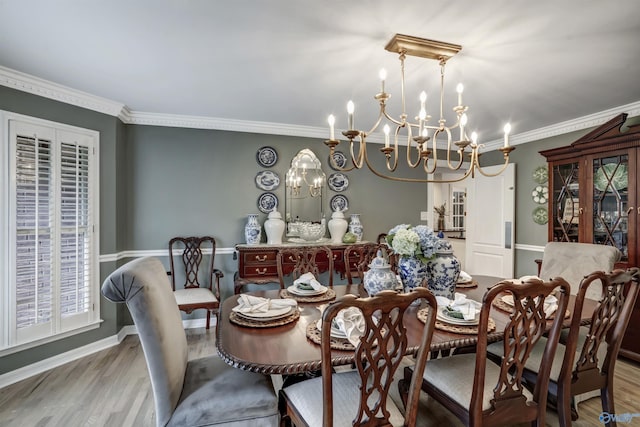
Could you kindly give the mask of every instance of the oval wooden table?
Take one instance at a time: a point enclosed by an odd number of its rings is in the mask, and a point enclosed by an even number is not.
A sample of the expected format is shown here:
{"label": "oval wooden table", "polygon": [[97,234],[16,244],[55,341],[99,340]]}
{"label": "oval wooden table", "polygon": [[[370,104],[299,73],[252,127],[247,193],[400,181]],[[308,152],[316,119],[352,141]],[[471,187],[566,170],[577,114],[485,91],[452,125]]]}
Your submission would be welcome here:
{"label": "oval wooden table", "polygon": [[[300,318],[292,323],[281,326],[266,328],[254,328],[235,325],[228,319],[232,309],[237,305],[237,296],[231,296],[223,302],[217,319],[216,338],[216,347],[221,358],[231,365],[240,369],[269,374],[296,374],[320,369],[321,361],[320,345],[316,344],[306,337],[306,327],[321,318],[322,309],[330,302],[316,303],[299,303]],[[432,352],[476,345],[478,335],[454,333],[436,329],[433,335],[431,346]],[[408,341],[407,355],[416,352],[424,325],[418,318],[416,314],[420,307],[412,307],[406,313],[405,325],[407,329]],[[501,278],[486,276],[473,276],[478,285],[474,288],[458,289],[474,300],[481,301],[487,288],[499,282]],[[496,331],[488,335],[488,343],[502,340],[502,331],[508,321],[509,313],[492,307],[491,318],[496,322]],[[333,287],[337,298],[346,294],[367,296],[361,285],[337,285]],[[354,352],[333,350],[332,365],[347,365],[354,361]],[[279,290],[251,292],[252,295],[270,298],[279,298]],[[582,316],[586,323],[596,305],[586,303]],[[569,311],[573,306],[573,295],[569,302]],[[569,317],[564,325],[569,326]]]}

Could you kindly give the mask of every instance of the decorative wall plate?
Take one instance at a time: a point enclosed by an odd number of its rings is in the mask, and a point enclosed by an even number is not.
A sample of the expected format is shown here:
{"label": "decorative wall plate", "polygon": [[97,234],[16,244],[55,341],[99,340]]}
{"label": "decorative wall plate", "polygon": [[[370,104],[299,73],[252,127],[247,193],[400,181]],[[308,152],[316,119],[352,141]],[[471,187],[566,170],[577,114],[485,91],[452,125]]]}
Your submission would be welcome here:
{"label": "decorative wall plate", "polygon": [[332,169],[337,170],[339,170],[334,167],[334,163],[340,168],[344,168],[346,166],[347,162],[347,158],[342,151],[335,151],[333,155],[333,157],[334,162],[333,162],[331,160],[331,156],[329,159],[329,164]]}
{"label": "decorative wall plate", "polygon": [[[604,165],[595,172],[594,177],[594,187],[600,191],[606,191],[604,190],[612,191],[611,186],[616,190],[626,189],[628,185],[628,175],[627,166],[624,164],[609,163]],[[609,187],[609,179],[611,182]]]}
{"label": "decorative wall plate", "polygon": [[533,221],[538,224],[543,225],[548,223],[548,213],[546,207],[541,206],[534,209],[532,213]]}
{"label": "decorative wall plate", "polygon": [[532,195],[533,201],[540,204],[544,204],[547,203],[548,199],[548,188],[545,186],[536,186],[536,188],[532,191]]}
{"label": "decorative wall plate", "polygon": [[548,170],[547,166],[539,166],[534,170],[533,175],[533,179],[536,183],[541,184],[545,184],[548,180]]}
{"label": "decorative wall plate", "polygon": [[258,150],[256,155],[256,159],[259,164],[264,167],[269,167],[274,166],[278,159],[277,151],[273,148],[268,146],[264,146]]}
{"label": "decorative wall plate", "polygon": [[348,210],[348,200],[345,196],[341,195],[336,195],[331,198],[330,203],[330,204],[332,211],[344,211]]}
{"label": "decorative wall plate", "polygon": [[338,192],[344,191],[348,187],[349,183],[347,176],[340,172],[336,172],[331,174],[328,179],[328,185],[331,190]]}
{"label": "decorative wall plate", "polygon": [[278,199],[276,195],[270,192],[265,192],[260,195],[257,202],[258,208],[261,212],[265,213],[269,213],[278,207]]}
{"label": "decorative wall plate", "polygon": [[263,190],[268,190],[268,191],[276,189],[279,185],[280,179],[277,173],[270,170],[259,171],[255,179],[257,187]]}

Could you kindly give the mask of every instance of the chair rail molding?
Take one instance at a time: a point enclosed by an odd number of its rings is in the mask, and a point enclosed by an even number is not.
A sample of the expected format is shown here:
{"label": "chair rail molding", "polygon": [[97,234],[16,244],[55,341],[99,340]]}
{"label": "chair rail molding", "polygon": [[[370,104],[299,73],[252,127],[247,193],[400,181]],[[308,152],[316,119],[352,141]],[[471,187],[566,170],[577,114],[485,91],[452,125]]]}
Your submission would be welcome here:
{"label": "chair rail molding", "polygon": [[[100,254],[99,260],[101,263],[106,262],[112,262],[128,258],[137,258],[146,256],[161,257],[168,257],[169,253],[168,249],[156,249],[154,250],[131,250],[108,254]],[[216,255],[231,255],[235,253],[235,248],[216,248]],[[210,255],[212,251],[211,249],[203,250],[203,254]],[[183,251],[176,251],[176,255],[181,255]]]}

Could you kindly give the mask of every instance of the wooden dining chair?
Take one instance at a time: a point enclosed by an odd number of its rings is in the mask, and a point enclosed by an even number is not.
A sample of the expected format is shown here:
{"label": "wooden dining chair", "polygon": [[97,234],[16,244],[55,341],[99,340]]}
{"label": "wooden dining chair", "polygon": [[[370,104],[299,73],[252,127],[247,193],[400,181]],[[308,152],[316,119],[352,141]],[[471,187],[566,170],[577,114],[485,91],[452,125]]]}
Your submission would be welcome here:
{"label": "wooden dining chair", "polygon": [[348,246],[344,251],[344,259],[345,271],[348,284],[358,283],[362,283],[364,274],[369,268],[371,261],[376,257],[379,250],[383,256],[388,258],[393,272],[397,271],[395,257],[386,243],[365,243],[363,244],[357,244],[352,246]]}
{"label": "wooden dining chair", "polygon": [[[346,295],[328,306],[322,316],[321,340],[322,376],[297,383],[282,389],[280,393],[283,416],[289,418],[295,426],[321,426],[325,427],[342,426],[379,426],[394,425],[415,426],[416,422],[420,389],[420,379],[425,368],[434,327],[436,302],[434,297],[427,289],[419,287],[409,294],[401,294],[388,290],[380,292],[375,297],[359,298],[353,295]],[[407,331],[404,325],[406,309],[417,299],[423,299],[431,308],[421,335],[415,366],[416,378],[409,387],[407,408],[404,417],[389,396],[394,375],[407,350]],[[365,324],[364,331],[355,349],[355,369],[333,373],[332,368],[332,346],[331,327],[333,320],[340,311],[354,306],[363,313]]]}
{"label": "wooden dining chair", "polygon": [[[170,240],[169,245],[170,271],[172,289],[177,303],[180,310],[188,314],[197,309],[205,309],[207,313],[206,322],[206,329],[210,328],[211,312],[218,313],[220,298],[220,288],[219,281],[225,275],[218,269],[214,268],[214,263],[216,248],[216,242],[214,238],[209,236],[199,237],[175,237]],[[184,284],[181,289],[176,287],[176,281],[178,277],[182,278],[184,274]],[[205,251],[212,251],[205,263]],[[180,262],[176,262],[175,257],[179,257]]]}
{"label": "wooden dining chair", "polygon": [[313,246],[287,247],[279,249],[276,257],[277,261],[277,269],[281,289],[285,289],[287,285],[287,278],[293,281],[304,274],[310,272],[317,278],[325,271],[329,272],[326,285],[333,286],[334,256],[331,250],[328,246]]}
{"label": "wooden dining chair", "polygon": [[[548,282],[533,280],[520,284],[504,281],[490,288],[484,295],[478,326],[478,341],[475,353],[459,354],[429,361],[429,369],[425,370],[422,380],[422,389],[460,419],[465,425],[482,426],[495,426],[529,422],[533,425],[545,426],[547,388],[553,355],[557,346],[563,320],[562,316],[556,316],[549,327],[544,310],[544,298],[555,291],[558,298],[558,312],[565,313],[570,289],[567,282],[560,278]],[[511,295],[514,301],[513,310],[503,330],[504,339],[501,343],[504,356],[497,365],[487,358],[487,336],[493,300],[504,295]],[[534,345],[541,340],[546,331],[549,337],[544,348],[538,382],[532,392],[525,388],[523,382],[523,371]],[[405,378],[398,383],[401,396],[405,396],[414,373],[413,367],[405,367]]]}
{"label": "wooden dining chair", "polygon": [[[550,373],[549,393],[551,402],[556,403],[561,426],[571,426],[571,420],[578,418],[577,405],[573,398],[584,393],[595,390],[599,391],[603,412],[615,414],[613,387],[614,369],[623,336],[628,324],[639,290],[639,271],[637,267],[627,270],[616,270],[612,273],[596,272],[589,275],[581,282],[565,344],[560,344],[555,352]],[[538,380],[538,373],[545,340],[543,337],[533,350],[525,365],[524,376],[528,383],[533,386]],[[590,288],[600,288],[602,295],[592,316],[589,326],[581,326],[581,314],[586,296]],[[499,351],[492,345],[489,350],[501,355]]]}
{"label": "wooden dining chair", "polygon": [[[217,354],[189,360],[187,340],[180,313],[164,268],[159,259],[152,257],[144,257],[135,259],[117,269],[106,278],[101,289],[102,293],[108,300],[126,304],[133,319],[144,354],[150,378],[155,406],[155,426],[278,426],[280,420],[277,397],[270,376],[238,369],[226,363]],[[119,390],[108,390],[116,395]]]}

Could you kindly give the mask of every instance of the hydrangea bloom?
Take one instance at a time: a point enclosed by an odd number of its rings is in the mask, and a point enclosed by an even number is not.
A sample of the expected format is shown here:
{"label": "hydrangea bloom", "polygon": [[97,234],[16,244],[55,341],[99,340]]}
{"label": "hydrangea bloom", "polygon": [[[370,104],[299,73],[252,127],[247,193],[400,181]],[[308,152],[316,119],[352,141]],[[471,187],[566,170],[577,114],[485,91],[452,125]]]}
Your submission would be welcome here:
{"label": "hydrangea bloom", "polygon": [[424,225],[420,225],[413,227],[408,224],[401,224],[394,227],[388,232],[387,241],[393,250],[398,254],[402,256],[415,256],[424,260],[432,258],[435,254],[436,246],[438,239],[436,235],[430,227]]}

